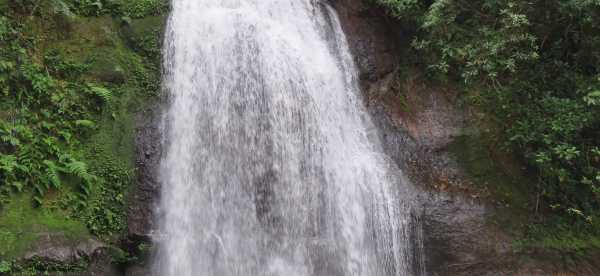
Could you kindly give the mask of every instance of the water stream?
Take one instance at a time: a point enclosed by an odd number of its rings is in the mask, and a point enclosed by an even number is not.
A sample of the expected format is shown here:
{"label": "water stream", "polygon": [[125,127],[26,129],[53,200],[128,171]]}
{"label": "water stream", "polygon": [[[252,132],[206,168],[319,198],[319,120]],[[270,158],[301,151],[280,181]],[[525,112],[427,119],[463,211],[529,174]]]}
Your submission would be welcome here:
{"label": "water stream", "polygon": [[164,150],[160,171],[162,193],[158,212],[160,238],[154,269],[156,275],[176,276],[249,275],[424,275],[420,253],[419,227],[413,212],[413,193],[403,174],[382,152],[375,129],[364,106],[357,79],[357,71],[335,11],[323,1],[311,0],[173,0],[165,40],[165,69],[164,84],[168,93],[168,109],[163,121]]}

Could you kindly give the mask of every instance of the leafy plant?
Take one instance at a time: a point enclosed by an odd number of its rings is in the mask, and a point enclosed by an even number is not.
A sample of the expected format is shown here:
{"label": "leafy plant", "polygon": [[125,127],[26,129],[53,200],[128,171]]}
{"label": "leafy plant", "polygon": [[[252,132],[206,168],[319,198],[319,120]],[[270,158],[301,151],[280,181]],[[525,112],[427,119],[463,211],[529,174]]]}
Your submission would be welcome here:
{"label": "leafy plant", "polygon": [[0,273],[5,273],[7,274],[11,272],[12,270],[12,264],[6,261],[0,261]]}
{"label": "leafy plant", "polygon": [[375,0],[381,5],[387,8],[390,14],[403,22],[404,28],[412,35],[413,57],[434,77],[463,83],[466,91],[477,89],[482,92],[477,102],[478,107],[495,119],[501,131],[499,139],[508,150],[519,156],[532,172],[540,176],[535,188],[542,202],[540,218],[543,224],[581,224],[593,229],[599,228],[600,194],[600,158],[597,153],[600,139],[600,26],[600,1],[537,1],[494,0],[486,1],[449,0]]}
{"label": "leafy plant", "polygon": [[148,16],[164,14],[168,10],[169,6],[169,2],[164,0],[136,0],[134,1],[124,1],[122,8],[122,13],[126,16],[132,18],[140,18]]}
{"label": "leafy plant", "polygon": [[[27,53],[28,45],[17,30],[18,26],[14,25],[5,17],[0,17],[1,40],[0,61],[4,70],[0,72],[0,78],[4,84],[4,102],[9,109],[9,118],[0,117],[0,177],[2,190],[5,195],[13,191],[20,191],[30,187],[34,193],[33,201],[41,205],[48,190],[59,189],[64,185],[63,177],[71,177],[76,180],[83,195],[89,195],[92,186],[99,181],[97,177],[89,172],[86,164],[77,158],[77,147],[85,137],[85,129],[93,128],[93,121],[87,118],[100,111],[96,101],[110,102],[111,94],[109,90],[97,85],[88,85],[79,79],[87,66],[65,61],[57,51],[50,51],[45,55],[44,64],[38,64],[32,61]],[[18,64],[19,70],[13,70],[14,64]]]}

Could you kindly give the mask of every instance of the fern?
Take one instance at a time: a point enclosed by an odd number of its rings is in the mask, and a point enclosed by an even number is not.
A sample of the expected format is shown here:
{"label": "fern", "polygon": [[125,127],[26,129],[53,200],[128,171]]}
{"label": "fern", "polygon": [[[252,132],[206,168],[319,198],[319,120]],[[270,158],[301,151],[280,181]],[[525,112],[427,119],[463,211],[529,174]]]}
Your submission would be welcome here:
{"label": "fern", "polygon": [[92,128],[96,125],[95,124],[93,121],[87,120],[78,120],[74,123],[78,126],[86,128]]}
{"label": "fern", "polygon": [[73,17],[74,15],[72,11],[70,9],[68,4],[61,0],[54,0],[50,2],[52,10],[54,13],[63,15],[69,17]]}
{"label": "fern", "polygon": [[66,171],[70,174],[76,176],[82,180],[80,187],[86,196],[91,194],[91,189],[93,184],[97,179],[95,176],[89,173],[86,163],[76,160],[72,160],[66,164]]}
{"label": "fern", "polygon": [[35,203],[37,206],[41,206],[43,203],[43,197],[38,196],[34,196],[33,199]]}
{"label": "fern", "polygon": [[41,183],[38,183],[34,184],[34,191],[37,196],[38,197],[42,198],[45,194],[47,190],[47,187]]}
{"label": "fern", "polygon": [[4,135],[0,136],[0,141],[4,142],[5,143],[9,144],[13,146],[19,146],[20,144],[20,142],[18,138],[12,135]]}
{"label": "fern", "polygon": [[55,162],[48,160],[44,160],[43,162],[46,166],[45,176],[46,180],[50,183],[52,187],[56,188],[60,188],[61,185],[62,187],[62,183],[60,179],[59,172],[62,169],[57,166]]}
{"label": "fern", "polygon": [[17,181],[13,181],[11,184],[12,189],[13,188],[18,192],[22,192],[24,187],[24,184],[21,182]]}
{"label": "fern", "polygon": [[112,98],[112,92],[106,88],[88,84],[89,86],[90,91],[95,95],[102,99],[104,103],[108,104],[111,102]]}
{"label": "fern", "polygon": [[83,162],[75,160],[72,161],[66,164],[66,168],[69,173],[74,175],[82,179],[86,179],[89,175],[87,169],[87,165]]}
{"label": "fern", "polygon": [[17,164],[17,160],[15,156],[11,155],[8,155],[0,154],[0,171],[3,171],[9,174],[12,174]]}
{"label": "fern", "polygon": [[24,173],[28,173],[32,170],[29,168],[32,168],[34,163],[34,151],[33,147],[29,146],[26,146],[18,152],[18,157],[17,155],[18,163],[22,165],[23,169],[22,169]]}

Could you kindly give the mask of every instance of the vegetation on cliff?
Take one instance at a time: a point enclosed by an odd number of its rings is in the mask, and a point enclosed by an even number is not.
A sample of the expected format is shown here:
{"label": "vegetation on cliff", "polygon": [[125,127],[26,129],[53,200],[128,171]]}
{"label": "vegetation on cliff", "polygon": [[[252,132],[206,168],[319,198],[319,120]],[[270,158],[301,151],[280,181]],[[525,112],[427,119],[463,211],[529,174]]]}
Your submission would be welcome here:
{"label": "vegetation on cliff", "polygon": [[[487,113],[501,130],[497,138],[505,149],[520,157],[530,170],[537,174],[536,195],[531,197],[532,211],[540,223],[530,229],[534,236],[551,235],[542,242],[546,248],[559,244],[570,249],[598,247],[596,236],[600,234],[600,93],[600,1],[589,0],[548,1],[544,0],[526,1],[502,0],[469,1],[464,0],[376,0],[382,5],[410,31],[412,38],[413,62],[425,68],[432,78],[463,83],[466,97],[471,103]],[[593,237],[583,243],[571,237],[586,235]]]}
{"label": "vegetation on cliff", "polygon": [[134,176],[134,133],[135,114],[160,90],[160,42],[167,2],[158,0],[114,1],[88,0],[0,0],[0,261],[6,262],[21,255],[35,243],[37,233],[52,232],[71,233],[73,238],[92,235],[111,243],[124,231],[126,195]]}

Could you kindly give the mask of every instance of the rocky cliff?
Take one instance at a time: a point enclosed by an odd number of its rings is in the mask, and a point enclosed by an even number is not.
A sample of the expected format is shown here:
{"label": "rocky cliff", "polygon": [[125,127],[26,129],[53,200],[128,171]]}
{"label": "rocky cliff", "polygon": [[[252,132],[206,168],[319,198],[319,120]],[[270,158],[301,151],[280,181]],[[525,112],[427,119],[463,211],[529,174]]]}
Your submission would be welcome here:
{"label": "rocky cliff", "polygon": [[[410,43],[408,31],[369,1],[357,0],[331,0],[331,4],[336,8],[359,68],[365,102],[377,127],[386,152],[407,174],[420,191],[427,275],[598,275],[591,261],[574,266],[559,254],[538,254],[534,252],[519,252],[513,245],[519,228],[525,223],[523,202],[498,197],[499,193],[527,193],[517,188],[522,170],[510,158],[492,150],[483,138],[487,130],[485,124],[481,124],[481,115],[462,103],[457,89],[450,84],[440,84],[427,80],[419,69],[407,67],[403,61]],[[136,142],[138,175],[128,212],[128,238],[131,249],[151,239],[154,223],[153,210],[158,198],[159,183],[157,174],[160,158],[160,104],[138,114]],[[141,264],[130,268],[127,275],[145,275],[148,267]],[[507,186],[510,190],[489,190],[490,185]]]}
{"label": "rocky cliff", "polygon": [[421,190],[422,218],[424,230],[425,260],[427,275],[599,275],[591,260],[579,260],[575,266],[569,261],[569,257],[556,253],[520,252],[514,244],[525,221],[527,204],[520,197],[527,197],[527,190],[522,188],[528,181],[518,163],[505,154],[493,150],[490,142],[485,140],[486,132],[493,131],[484,121],[485,115],[471,109],[461,101],[458,89],[447,83],[441,84],[428,80],[423,75],[421,70],[407,66],[407,49],[410,45],[410,32],[370,1],[356,0],[333,0],[359,68],[365,100],[374,122],[378,127],[384,149],[409,176],[413,183]]}

